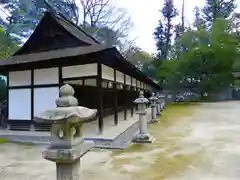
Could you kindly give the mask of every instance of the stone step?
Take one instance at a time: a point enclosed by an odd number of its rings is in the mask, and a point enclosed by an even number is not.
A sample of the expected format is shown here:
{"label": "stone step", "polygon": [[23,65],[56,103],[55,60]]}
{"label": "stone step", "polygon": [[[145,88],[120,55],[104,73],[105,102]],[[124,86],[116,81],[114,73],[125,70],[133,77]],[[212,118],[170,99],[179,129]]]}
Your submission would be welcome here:
{"label": "stone step", "polygon": [[9,129],[11,130],[26,131],[30,131],[30,124],[11,124]]}
{"label": "stone step", "polygon": [[51,127],[51,124],[40,123],[36,123],[38,124],[35,124],[35,131],[50,131]]}

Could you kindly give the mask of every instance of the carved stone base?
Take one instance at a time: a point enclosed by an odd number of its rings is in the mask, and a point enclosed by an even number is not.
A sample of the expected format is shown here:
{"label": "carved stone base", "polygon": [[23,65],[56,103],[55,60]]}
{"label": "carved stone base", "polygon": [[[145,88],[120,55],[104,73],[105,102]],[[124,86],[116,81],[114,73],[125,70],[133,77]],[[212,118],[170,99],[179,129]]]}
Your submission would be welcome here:
{"label": "carved stone base", "polygon": [[156,139],[152,136],[148,134],[139,134],[133,139],[133,143],[141,144],[146,143],[153,143],[155,140]]}
{"label": "carved stone base", "polygon": [[58,163],[71,163],[82,157],[84,154],[91,150],[94,146],[94,142],[88,141],[89,142],[84,142],[84,143],[78,146],[76,146],[70,149],[61,149],[51,148],[51,146],[46,149],[45,150],[43,153],[43,157],[48,160]]}

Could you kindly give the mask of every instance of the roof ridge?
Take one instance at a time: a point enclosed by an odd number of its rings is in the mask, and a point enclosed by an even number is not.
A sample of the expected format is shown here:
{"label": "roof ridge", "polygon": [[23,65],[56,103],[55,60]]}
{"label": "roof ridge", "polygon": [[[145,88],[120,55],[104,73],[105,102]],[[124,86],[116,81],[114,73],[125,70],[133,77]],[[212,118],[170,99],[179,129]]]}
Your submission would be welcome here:
{"label": "roof ridge", "polygon": [[101,43],[89,34],[83,29],[79,26],[78,26],[73,22],[67,18],[60,12],[59,11],[55,13],[56,12],[50,11],[46,11],[50,13],[50,14],[53,18],[57,18],[62,20],[66,23],[67,23],[80,31],[85,35],[94,41],[95,43],[100,44],[101,44]]}

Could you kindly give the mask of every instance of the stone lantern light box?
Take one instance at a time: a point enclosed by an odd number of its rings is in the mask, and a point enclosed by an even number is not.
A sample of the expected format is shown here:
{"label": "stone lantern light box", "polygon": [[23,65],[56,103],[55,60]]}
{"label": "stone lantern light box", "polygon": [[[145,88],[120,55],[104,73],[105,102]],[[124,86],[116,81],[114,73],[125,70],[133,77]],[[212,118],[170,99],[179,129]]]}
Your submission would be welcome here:
{"label": "stone lantern light box", "polygon": [[41,113],[35,117],[36,122],[41,122],[48,123],[52,124],[51,133],[51,148],[71,148],[76,145],[83,144],[84,139],[82,135],[82,126],[86,120],[90,119],[96,116],[97,110],[93,109],[85,108],[87,107],[78,106],[78,100],[74,96],[74,89],[70,85],[66,84],[60,88],[59,98],[55,101],[57,106],[55,109],[51,109]]}

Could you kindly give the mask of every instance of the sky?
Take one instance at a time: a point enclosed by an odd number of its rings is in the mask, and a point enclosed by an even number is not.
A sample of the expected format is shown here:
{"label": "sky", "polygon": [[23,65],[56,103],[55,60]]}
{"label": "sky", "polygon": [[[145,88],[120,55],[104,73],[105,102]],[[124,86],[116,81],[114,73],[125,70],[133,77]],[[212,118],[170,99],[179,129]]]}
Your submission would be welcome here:
{"label": "sky", "polygon": [[[145,51],[153,53],[156,52],[155,42],[153,38],[153,34],[154,30],[157,26],[159,18],[161,17],[161,13],[158,11],[162,8],[163,0],[115,0],[118,7],[122,7],[126,9],[131,16],[134,25],[130,33],[130,38],[132,39],[136,38],[136,45],[140,46]],[[195,6],[202,7],[204,6],[205,0],[185,0],[185,24],[189,24],[189,23],[193,22],[194,15],[193,11]],[[182,0],[174,0],[174,3],[178,10],[181,10],[182,2]],[[240,12],[240,0],[235,0],[238,5],[237,12]],[[176,19],[175,22],[180,22],[180,19]]]}

